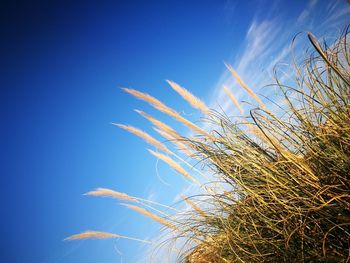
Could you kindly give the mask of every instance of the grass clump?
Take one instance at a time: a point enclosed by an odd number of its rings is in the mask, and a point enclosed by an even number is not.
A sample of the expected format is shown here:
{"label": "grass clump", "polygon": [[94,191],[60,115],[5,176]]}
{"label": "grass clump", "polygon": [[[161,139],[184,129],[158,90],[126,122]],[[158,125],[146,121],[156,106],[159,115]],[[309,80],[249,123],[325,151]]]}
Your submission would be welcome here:
{"label": "grass clump", "polygon": [[[181,173],[189,178],[196,178],[201,195],[190,197],[183,197],[184,202],[192,209],[167,215],[155,208],[158,204],[150,204],[141,198],[130,197],[130,201],[137,200],[139,205],[151,208],[158,215],[141,212],[163,224],[178,237],[185,237],[190,246],[180,252],[179,261],[191,263],[218,262],[348,262],[350,258],[350,57],[347,28],[332,45],[322,47],[311,33],[307,34],[314,49],[301,64],[295,66],[295,85],[285,85],[276,78],[276,84],[284,101],[277,112],[270,111],[267,106],[244,82],[231,66],[227,66],[232,75],[258,105],[249,109],[247,115],[236,118],[211,110],[201,101],[175,83],[168,82],[181,96],[204,113],[207,121],[211,123],[211,130],[207,131],[186,119],[174,110],[148,94],[129,89],[125,91],[147,102],[160,111],[172,117],[194,131],[198,135],[190,138],[183,137],[167,126],[157,125],[158,131],[164,134],[166,139],[173,138],[179,151],[189,151],[192,158],[200,162],[203,168],[190,176],[182,167],[192,166],[191,161],[183,159],[181,153],[177,154],[157,144],[157,148],[162,154],[150,151],[154,155],[164,160],[168,158],[165,154],[169,154],[181,164]],[[235,105],[239,106],[231,91],[225,86],[226,92]],[[200,174],[212,178],[210,182],[201,179]],[[136,211],[135,206],[127,205]],[[243,107],[238,110],[243,114]],[[154,118],[147,114],[148,119]]]}

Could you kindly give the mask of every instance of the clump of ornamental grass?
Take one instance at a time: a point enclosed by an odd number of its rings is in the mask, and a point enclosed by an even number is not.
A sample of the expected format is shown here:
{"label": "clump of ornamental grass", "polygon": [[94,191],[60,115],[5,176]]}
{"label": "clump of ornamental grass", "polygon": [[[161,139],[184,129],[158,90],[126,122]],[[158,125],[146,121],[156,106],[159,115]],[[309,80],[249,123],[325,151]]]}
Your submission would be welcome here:
{"label": "clump of ornamental grass", "polygon": [[[179,260],[190,263],[219,262],[348,262],[350,258],[350,48],[346,31],[330,46],[321,46],[312,33],[307,34],[314,51],[308,54],[304,62],[295,66],[295,85],[285,85],[276,78],[276,84],[285,102],[274,112],[270,111],[259,96],[253,92],[232,67],[227,65],[228,69],[240,85],[258,105],[245,112],[228,86],[223,88],[242,115],[239,119],[209,109],[203,102],[174,82],[168,81],[172,88],[184,98],[193,107],[202,111],[211,128],[209,132],[186,119],[173,109],[148,94],[130,89],[124,90],[185,125],[196,135],[188,138],[142,111],[138,112],[156,125],[156,129],[167,141],[175,143],[172,148],[163,147],[160,142],[144,132],[130,126],[118,125],[147,141],[161,152],[149,152],[167,163],[192,183],[198,186],[200,195],[191,197],[182,196],[187,209],[176,209],[107,189],[98,189],[87,194],[114,197],[134,204],[126,206],[162,224],[179,239],[185,237],[187,246],[179,252]],[[71,239],[91,237],[108,238],[121,235],[98,232],[88,232],[88,234],[75,235]],[[201,169],[192,169],[192,176],[188,171],[193,165],[188,156],[201,163]],[[208,182],[204,178],[213,178]]]}

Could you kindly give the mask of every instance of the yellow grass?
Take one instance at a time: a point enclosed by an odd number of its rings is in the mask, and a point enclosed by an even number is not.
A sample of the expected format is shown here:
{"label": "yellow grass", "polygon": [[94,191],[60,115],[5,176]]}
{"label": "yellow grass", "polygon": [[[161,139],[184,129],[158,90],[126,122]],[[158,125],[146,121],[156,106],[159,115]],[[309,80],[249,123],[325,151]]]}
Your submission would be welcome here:
{"label": "yellow grass", "polygon": [[184,142],[186,141],[181,140],[181,137],[175,137],[172,135],[163,130],[159,129],[158,129],[154,127],[154,130],[163,137],[173,143],[173,144],[177,146],[177,150],[181,151],[189,157],[193,156],[192,155],[192,153],[188,148]]}
{"label": "yellow grass", "polygon": [[106,232],[96,231],[91,231],[89,230],[82,233],[73,235],[69,237],[64,239],[65,240],[73,240],[90,239],[94,238],[99,239],[119,238],[122,238],[137,241],[139,242],[151,244],[152,242],[145,240],[140,239],[127,236],[120,235]]}
{"label": "yellow grass", "polygon": [[180,174],[184,176],[186,178],[194,182],[196,182],[196,180],[187,172],[175,161],[171,158],[163,154],[159,153],[153,151],[148,149],[149,152],[156,157],[160,159],[166,163],[172,168]]}
{"label": "yellow grass", "polygon": [[67,238],[64,239],[67,240],[72,240],[85,239],[94,238],[101,239],[116,238],[120,237],[119,235],[111,233],[96,231],[85,231],[85,232],[78,234],[73,235]]}
{"label": "yellow grass", "polygon": [[134,205],[128,204],[121,204],[133,210],[138,212],[139,213],[144,215],[161,224],[169,228],[176,230],[176,227],[171,223],[162,218],[155,214],[145,209]]}
{"label": "yellow grass", "polygon": [[228,69],[232,75],[240,85],[242,88],[246,90],[246,91],[255,101],[259,103],[260,107],[265,110],[267,109],[263,102],[261,100],[252,89],[248,87],[248,86],[241,78],[237,72],[233,69],[231,65],[225,64]]}
{"label": "yellow grass", "polygon": [[224,85],[223,88],[225,92],[229,97],[233,104],[237,107],[241,114],[244,114],[244,110],[243,109],[236,98],[235,97],[233,93],[228,87]]}
{"label": "yellow grass", "polygon": [[[151,122],[158,133],[165,138],[174,142],[179,147],[185,144],[200,160],[202,165],[201,172],[174,152],[164,150],[165,154],[150,150],[151,154],[163,161],[182,176],[199,184],[198,195],[204,197],[198,201],[193,197],[181,196],[190,209],[176,210],[175,214],[168,213],[170,207],[162,206],[167,210],[155,208],[160,204],[104,188],[99,188],[86,194],[96,196],[108,196],[127,201],[140,201],[136,204],[123,204],[124,206],[150,218],[173,231],[176,238],[186,238],[186,242],[197,245],[180,250],[179,257],[188,263],[234,262],[350,262],[349,235],[349,217],[350,205],[349,184],[350,180],[348,171],[350,150],[349,117],[349,72],[345,72],[350,64],[349,45],[344,41],[344,46],[323,49],[310,34],[310,39],[321,57],[312,55],[301,69],[307,71],[305,76],[297,66],[297,83],[295,87],[289,87],[277,82],[283,96],[287,102],[276,115],[267,109],[260,98],[251,90],[231,66],[225,65],[239,84],[259,105],[260,110],[252,109],[245,119],[229,117],[226,113],[212,111],[206,116],[215,123],[210,134],[215,134],[217,140],[212,140],[209,134],[152,96],[132,89],[124,90],[192,129],[197,137],[183,137],[168,125],[141,111],[136,111]],[[207,110],[196,97],[175,83],[168,81],[171,87],[195,108],[207,113]],[[107,232],[88,231],[66,238],[69,240],[91,238],[129,238]],[[117,125],[135,134],[160,150],[165,146],[145,132],[131,126]],[[212,176],[208,183],[201,184],[181,166],[189,165],[192,171],[207,173]],[[223,89],[242,115],[243,109],[229,88],[224,85]],[[289,92],[299,92],[299,98],[292,97]],[[324,58],[324,66],[318,58]],[[206,141],[201,135],[211,139]]]}
{"label": "yellow grass", "polygon": [[124,193],[115,191],[110,189],[104,188],[97,188],[96,190],[92,191],[89,192],[84,195],[88,195],[93,196],[112,197],[121,200],[129,201],[134,202],[138,202],[137,198],[130,196]]}
{"label": "yellow grass", "polygon": [[148,94],[140,92],[136,90],[127,88],[123,88],[124,91],[134,96],[139,99],[143,100],[147,102],[152,106],[162,112],[168,115],[184,125],[196,132],[206,137],[211,138],[213,137],[210,135],[205,131],[190,121],[183,117],[181,115],[171,108],[167,106],[161,102],[157,99],[153,97]]}
{"label": "yellow grass", "polygon": [[168,133],[173,134],[177,134],[175,130],[171,127],[163,122],[144,112],[139,110],[134,110],[143,117],[147,119],[149,121],[154,125],[160,129],[163,130]]}
{"label": "yellow grass", "polygon": [[200,110],[203,114],[207,115],[208,114],[210,110],[209,109],[203,101],[202,101],[187,90],[176,83],[172,81],[168,80],[167,81],[167,82],[171,87],[173,89],[184,99],[194,108]]}
{"label": "yellow grass", "polygon": [[181,195],[181,198],[193,209],[200,215],[203,217],[204,217],[208,216],[206,214],[200,207],[187,197],[183,195]]}
{"label": "yellow grass", "polygon": [[169,149],[163,144],[154,138],[152,136],[141,130],[132,126],[119,124],[112,123],[112,124],[117,126],[132,133],[141,138],[148,143],[153,146],[162,151],[169,153],[171,153]]}

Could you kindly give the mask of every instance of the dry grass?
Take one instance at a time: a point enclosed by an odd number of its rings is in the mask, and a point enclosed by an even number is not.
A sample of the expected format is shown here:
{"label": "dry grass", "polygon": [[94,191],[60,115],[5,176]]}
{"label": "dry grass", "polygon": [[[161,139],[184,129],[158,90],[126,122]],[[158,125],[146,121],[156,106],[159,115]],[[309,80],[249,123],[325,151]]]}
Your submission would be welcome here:
{"label": "dry grass", "polygon": [[[244,121],[233,120],[225,114],[211,111],[206,116],[214,128],[209,134],[152,96],[132,89],[123,89],[127,92],[147,102],[157,109],[190,128],[199,135],[194,139],[186,138],[186,142],[194,152],[193,157],[200,158],[203,171],[209,171],[217,187],[213,188],[201,184],[201,203],[197,203],[195,198],[184,198],[184,202],[191,206],[191,211],[185,210],[169,215],[156,210],[155,214],[139,206],[125,205],[163,225],[180,239],[185,237],[190,246],[186,246],[179,252],[179,261],[191,263],[252,262],[350,262],[350,77],[350,48],[346,30],[337,42],[323,48],[310,33],[309,38],[316,52],[309,53],[304,62],[295,65],[295,86],[290,86],[280,83],[277,77],[275,83],[286,103],[281,105],[280,112],[272,113],[263,102],[245,83],[233,68],[227,64],[228,69],[236,80],[253,99],[258,103],[259,107],[249,111],[249,115],[241,117]],[[172,159],[163,153],[149,152],[162,160],[186,178],[194,178]],[[172,128],[163,126],[147,115],[141,114],[152,122],[163,135],[179,141],[175,136],[171,136]],[[182,89],[177,91],[190,102],[192,98]]]}
{"label": "dry grass", "polygon": [[194,108],[199,110],[204,114],[206,115],[209,114],[210,110],[209,109],[203,101],[202,103],[202,101],[187,90],[183,88],[176,83],[172,81],[167,80],[168,84],[185,100]]}
{"label": "dry grass", "polygon": [[167,106],[163,103],[157,99],[153,97],[148,94],[140,92],[136,90],[127,88],[123,88],[124,91],[132,95],[141,100],[145,101],[158,110],[173,118],[177,121],[181,123],[195,132],[206,137],[211,138],[211,135],[210,135],[205,131],[190,121],[183,117],[173,109]]}
{"label": "dry grass", "polygon": [[127,239],[143,243],[151,244],[151,242],[146,240],[139,239],[127,236],[120,235],[106,232],[94,231],[85,231],[85,232],[78,234],[73,235],[65,239],[66,240],[72,240],[91,239],[103,239],[116,238],[120,238]]}
{"label": "dry grass", "polygon": [[155,128],[154,129],[155,131],[164,138],[173,143],[177,148],[177,150],[183,153],[189,157],[190,157],[194,154],[193,153],[189,148],[190,148],[187,142],[181,138],[183,137],[174,136],[166,132],[166,131]]}
{"label": "dry grass", "polygon": [[123,129],[128,131],[133,134],[141,138],[148,143],[153,146],[162,151],[166,152],[170,154],[171,152],[166,146],[151,136],[145,132],[139,129],[132,126],[130,126],[119,124],[117,124],[111,123]]}
{"label": "dry grass", "polygon": [[145,209],[134,205],[128,204],[122,204],[125,206],[139,213],[144,215],[157,222],[167,227],[168,228],[175,230],[177,229],[174,225],[165,219]]}
{"label": "dry grass", "polygon": [[231,90],[226,86],[223,87],[223,88],[225,92],[228,96],[232,102],[238,109],[240,113],[240,114],[244,114],[244,110],[243,109],[236,98]]}
{"label": "dry grass", "polygon": [[151,154],[158,158],[166,163],[177,172],[186,178],[196,183],[197,183],[196,179],[194,178],[183,168],[178,163],[168,156],[165,155],[160,153],[155,152],[151,150],[148,150]]}
{"label": "dry grass", "polygon": [[225,64],[228,69],[232,75],[240,85],[255,101],[259,103],[260,107],[265,110],[268,108],[265,105],[255,92],[250,88],[248,86],[241,78],[237,72],[233,69],[231,65]]}
{"label": "dry grass", "polygon": [[185,203],[186,203],[195,211],[201,216],[204,217],[208,216],[207,215],[196,203],[189,198],[184,195],[181,195],[181,197]]}
{"label": "dry grass", "polygon": [[172,128],[168,125],[163,122],[144,112],[139,110],[134,110],[149,121],[158,128],[154,128],[156,132],[162,136],[164,138],[170,141],[177,146],[182,151],[187,155],[190,156],[191,154],[190,150],[188,149],[190,146],[187,142],[186,144],[186,139],[183,137]]}
{"label": "dry grass", "polygon": [[66,240],[71,240],[88,239],[94,238],[101,239],[116,238],[120,237],[119,235],[111,233],[96,231],[85,231],[85,232],[78,234],[73,235],[65,239]]}
{"label": "dry grass", "polygon": [[88,192],[84,195],[96,196],[105,197],[112,197],[121,200],[133,202],[138,202],[137,198],[135,197],[133,197],[124,193],[118,192],[110,189],[104,188],[97,188],[96,190]]}
{"label": "dry grass", "polygon": [[178,137],[181,138],[181,136],[172,128],[168,125],[161,121],[148,114],[144,112],[139,110],[134,110],[138,113],[143,117],[147,119],[149,121],[154,125],[165,132],[166,132],[174,137]]}

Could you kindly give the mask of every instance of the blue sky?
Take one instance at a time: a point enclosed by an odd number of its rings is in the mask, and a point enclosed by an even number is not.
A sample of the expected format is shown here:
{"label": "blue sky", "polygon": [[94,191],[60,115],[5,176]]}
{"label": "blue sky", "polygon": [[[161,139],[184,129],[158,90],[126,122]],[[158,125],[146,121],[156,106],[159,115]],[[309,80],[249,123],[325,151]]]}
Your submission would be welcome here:
{"label": "blue sky", "polygon": [[[230,86],[240,100],[248,99],[225,71],[224,62],[231,63],[252,88],[262,94],[270,95],[271,91],[262,87],[271,82],[272,67],[278,62],[283,66],[290,62],[289,48],[293,36],[299,32],[305,32],[298,37],[296,47],[307,47],[305,31],[313,31],[317,37],[327,36],[330,42],[350,20],[350,10],[346,1],[337,0],[289,1],[276,0],[226,1],[12,1],[2,2],[0,12],[1,100],[3,131],[1,143],[3,165],[1,165],[2,205],[1,250],[0,258],[5,262],[107,262],[135,262],[145,258],[148,248],[132,241],[124,240],[92,240],[72,242],[62,241],[65,237],[89,229],[107,231],[146,239],[158,235],[160,227],[152,221],[122,207],[114,199],[86,197],[81,194],[98,187],[105,187],[169,204],[173,203],[178,193],[188,189],[188,183],[161,164],[144,149],[148,146],[141,140],[110,124],[112,122],[133,124],[153,134],[148,123],[135,113],[132,109],[142,109],[158,117],[164,118],[148,106],[122,92],[119,87],[132,87],[152,94],[190,118],[197,115],[167,86],[166,79],[174,80],[201,98],[213,108],[221,107],[235,115],[235,110],[222,93],[222,84]],[[163,185],[158,176],[172,185]],[[188,132],[179,126],[182,133]]]}

